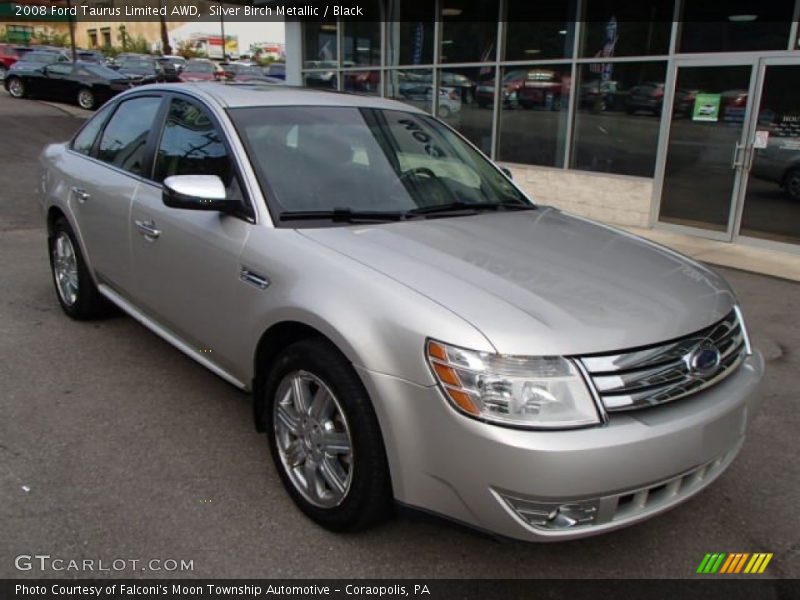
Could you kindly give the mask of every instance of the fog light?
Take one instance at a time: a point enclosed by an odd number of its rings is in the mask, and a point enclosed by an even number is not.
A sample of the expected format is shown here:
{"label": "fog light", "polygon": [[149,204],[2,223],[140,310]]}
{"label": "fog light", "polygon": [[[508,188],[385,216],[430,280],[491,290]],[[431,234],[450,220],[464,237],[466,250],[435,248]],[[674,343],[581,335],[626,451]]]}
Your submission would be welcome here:
{"label": "fog light", "polygon": [[550,503],[538,502],[505,494],[499,492],[500,497],[508,507],[522,520],[535,528],[553,530],[560,530],[591,526],[597,515],[599,500],[595,499],[576,502]]}

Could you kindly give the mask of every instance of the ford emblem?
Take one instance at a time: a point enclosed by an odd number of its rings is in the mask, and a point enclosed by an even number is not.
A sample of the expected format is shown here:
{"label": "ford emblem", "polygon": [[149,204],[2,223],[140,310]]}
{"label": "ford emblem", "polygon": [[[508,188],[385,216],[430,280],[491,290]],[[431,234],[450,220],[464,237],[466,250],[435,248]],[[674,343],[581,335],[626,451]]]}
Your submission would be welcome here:
{"label": "ford emblem", "polygon": [[708,344],[704,344],[697,347],[689,356],[689,365],[692,370],[703,374],[710,373],[720,365],[721,357],[719,350],[713,346]]}

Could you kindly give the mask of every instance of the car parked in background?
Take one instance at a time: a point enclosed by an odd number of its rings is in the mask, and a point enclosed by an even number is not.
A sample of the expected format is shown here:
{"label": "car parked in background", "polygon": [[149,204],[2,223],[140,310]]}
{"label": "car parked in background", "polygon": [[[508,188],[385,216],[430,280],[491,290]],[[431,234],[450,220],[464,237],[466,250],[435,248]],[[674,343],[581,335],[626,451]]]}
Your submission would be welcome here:
{"label": "car parked in background", "polygon": [[101,51],[95,50],[77,50],[76,53],[77,60],[84,62],[90,62],[100,64],[108,64],[108,60],[106,56]]}
{"label": "car parked in background", "polygon": [[78,61],[78,62],[60,62],[29,69],[17,67],[10,72],[4,83],[6,89],[13,98],[22,98],[28,96],[45,98],[65,102],[74,103],[87,110],[94,110],[117,94],[138,84],[142,80],[129,77],[98,63]]}
{"label": "car parked in background", "polygon": [[278,80],[266,76],[260,67],[251,64],[235,63],[230,63],[225,65],[221,65],[224,71],[225,79],[229,81],[246,82],[275,83],[283,83]]}
{"label": "car parked in background", "polygon": [[570,87],[569,78],[564,76],[559,72],[544,68],[529,70],[521,86],[516,90],[518,105],[524,109],[530,109],[534,107],[540,107],[550,110],[559,111],[568,101]]}
{"label": "car parked in background", "polygon": [[[431,85],[423,81],[404,81],[399,88],[399,97],[405,102],[428,112],[432,112],[433,89]],[[441,87],[439,91],[438,100],[438,115],[442,118],[447,118],[460,112],[462,105],[460,93],[455,88]]]}
{"label": "car parked in background", "polygon": [[162,65],[155,57],[148,55],[128,55],[120,59],[116,59],[116,69],[123,74],[141,78],[143,83],[167,82],[179,81],[176,69],[169,65]]}
{"label": "car parked in background", "polygon": [[157,59],[163,66],[168,65],[172,67],[178,75],[181,73],[187,61],[184,57],[176,55],[164,55],[157,58]]}
{"label": "car parked in background", "polygon": [[609,80],[603,81],[599,79],[596,79],[582,83],[578,91],[579,97],[579,106],[590,110],[593,112],[616,111],[621,110],[625,107],[625,101],[626,93],[617,81],[613,80]]}
{"label": "car parked in background", "polygon": [[638,111],[649,112],[657,116],[661,115],[663,105],[665,84],[662,82],[647,82],[630,88],[625,100],[625,109],[628,114],[634,114]]}
{"label": "car parked in background", "polygon": [[285,63],[274,62],[261,68],[266,76],[271,77],[278,79],[285,80],[286,74],[286,67]]}
{"label": "car parked in background", "polygon": [[14,45],[5,43],[0,43],[0,80],[4,79],[7,72],[10,67],[19,60],[19,53]]}
{"label": "car parked in background", "polygon": [[217,81],[224,78],[224,71],[213,61],[206,59],[190,59],[185,64],[179,76],[181,80],[186,82],[209,81]]}
{"label": "car parked in background", "polygon": [[[723,278],[707,266],[629,233],[532,202],[510,177],[450,127],[417,108],[382,98],[295,88],[203,83],[192,85],[158,85],[121,94],[86,123],[70,142],[49,145],[41,155],[40,199],[55,295],[65,315],[75,319],[99,318],[114,305],[238,389],[251,393],[255,427],[266,434],[274,466],[290,497],[309,518],[335,532],[365,529],[390,517],[395,503],[434,513],[501,536],[529,541],[567,540],[608,532],[659,515],[701,492],[726,471],[741,450],[760,406],[764,359],[751,345],[737,296]],[[186,478],[202,477],[200,460],[186,468]],[[734,483],[748,488],[743,472],[759,464],[743,464]],[[187,424],[163,423],[164,434]],[[264,491],[265,512],[275,494]]]}
{"label": "car parked in background", "polygon": [[755,149],[750,174],[756,178],[777,184],[791,200],[800,202],[800,137],[790,137],[780,132],[774,132],[769,136],[767,147]]}

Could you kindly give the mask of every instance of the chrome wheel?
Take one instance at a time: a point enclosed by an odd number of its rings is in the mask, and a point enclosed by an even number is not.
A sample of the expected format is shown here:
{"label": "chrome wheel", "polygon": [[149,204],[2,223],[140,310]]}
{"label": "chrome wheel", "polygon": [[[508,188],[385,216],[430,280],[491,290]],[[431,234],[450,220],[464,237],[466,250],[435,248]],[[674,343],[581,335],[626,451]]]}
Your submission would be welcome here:
{"label": "chrome wheel", "polygon": [[78,269],[76,253],[69,235],[61,230],[53,243],[52,254],[52,265],[55,282],[59,295],[64,303],[69,306],[75,305],[78,295]]}
{"label": "chrome wheel", "polygon": [[25,92],[24,83],[19,79],[15,77],[9,83],[8,90],[11,95],[16,98],[22,98]]}
{"label": "chrome wheel", "polygon": [[94,97],[91,91],[87,89],[81,89],[78,94],[78,103],[81,108],[88,110],[92,109],[94,107],[95,101]]}
{"label": "chrome wheel", "polygon": [[300,370],[287,374],[278,386],[273,407],[273,420],[277,449],[284,469],[296,490],[309,502],[317,507],[330,508],[337,506],[345,499],[352,481],[353,471],[353,458],[352,439],[346,417],[339,401],[324,382],[309,372]]}

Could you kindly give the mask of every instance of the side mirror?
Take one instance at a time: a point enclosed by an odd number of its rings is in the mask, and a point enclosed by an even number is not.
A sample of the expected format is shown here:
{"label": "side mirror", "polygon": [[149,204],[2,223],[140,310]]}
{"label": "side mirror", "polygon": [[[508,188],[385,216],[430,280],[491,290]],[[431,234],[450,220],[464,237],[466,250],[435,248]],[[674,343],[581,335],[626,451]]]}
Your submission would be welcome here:
{"label": "side mirror", "polygon": [[241,209],[241,201],[227,199],[225,187],[221,179],[215,175],[179,175],[166,178],[163,183],[162,201],[167,206],[173,208],[193,210],[218,211],[228,213]]}
{"label": "side mirror", "polygon": [[506,167],[500,167],[501,171],[510,179],[513,179],[513,177],[512,173],[510,169]]}

